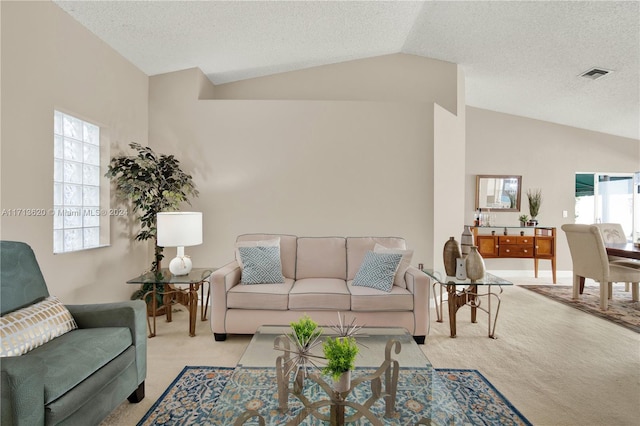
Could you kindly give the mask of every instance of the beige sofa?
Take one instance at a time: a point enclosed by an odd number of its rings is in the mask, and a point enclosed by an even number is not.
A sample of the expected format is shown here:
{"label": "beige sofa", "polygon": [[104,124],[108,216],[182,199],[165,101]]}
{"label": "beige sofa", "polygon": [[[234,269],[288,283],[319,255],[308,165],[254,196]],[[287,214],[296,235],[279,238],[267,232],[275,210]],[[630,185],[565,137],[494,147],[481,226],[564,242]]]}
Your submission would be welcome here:
{"label": "beige sofa", "polygon": [[306,314],[321,325],[337,324],[339,311],[349,322],[354,316],[358,325],[375,326],[392,326],[406,328],[419,344],[423,344],[429,327],[429,281],[427,275],[412,266],[405,267],[406,271],[396,276],[390,292],[364,286],[354,286],[353,281],[368,251],[379,250],[380,246],[390,249],[406,249],[405,239],[395,237],[298,237],[291,235],[257,234],[247,234],[238,236],[236,246],[254,244],[250,242],[279,239],[280,258],[284,283],[260,284],[242,284],[238,250],[236,247],[236,259],[214,272],[211,279],[212,291],[211,327],[216,341],[224,341],[228,334],[253,334],[260,325],[286,325]]}

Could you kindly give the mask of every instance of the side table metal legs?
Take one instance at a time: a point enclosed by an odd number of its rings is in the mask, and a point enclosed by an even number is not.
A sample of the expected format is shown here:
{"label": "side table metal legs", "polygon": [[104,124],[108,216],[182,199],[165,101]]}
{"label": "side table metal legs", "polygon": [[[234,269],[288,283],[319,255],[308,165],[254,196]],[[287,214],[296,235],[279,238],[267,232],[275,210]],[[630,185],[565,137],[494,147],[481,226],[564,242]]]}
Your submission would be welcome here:
{"label": "side table metal legs", "polygon": [[[146,293],[143,297],[145,301],[147,296],[151,296],[153,302],[151,312],[152,320],[148,315],[147,318],[150,338],[156,336],[156,321],[157,307],[155,302],[157,293],[163,295],[163,305],[166,310],[167,323],[172,321],[171,307],[171,303],[173,299],[169,296],[173,294],[182,294],[187,296],[187,303],[182,303],[187,307],[189,315],[189,336],[193,338],[196,334],[195,330],[196,328],[198,301],[199,300],[198,291],[201,287],[204,298],[204,281],[196,283],[190,283],[187,291],[180,289],[171,289],[168,291],[158,292],[154,284],[153,290]],[[207,317],[207,307],[209,299],[209,292],[205,304],[204,300],[201,309],[201,321],[205,321]]]}
{"label": "side table metal legs", "polygon": [[[446,284],[448,297],[448,307],[450,330],[450,337],[455,338],[457,333],[457,311],[463,306],[468,305],[471,309],[471,323],[477,323],[477,310],[479,309],[488,314],[488,337],[495,338],[495,330],[501,302],[499,295],[503,292],[502,286],[498,285],[500,289],[499,293],[492,292],[491,285],[488,285],[488,292],[484,294],[478,293],[478,285],[471,284],[466,288],[461,291],[456,291],[456,285],[452,284],[433,283],[435,291],[435,284],[440,284],[440,300],[439,303],[434,292],[434,297],[436,305],[437,322],[443,322],[442,308],[443,310],[442,289]],[[493,296],[497,301],[497,305],[495,311],[493,315],[491,300]],[[487,297],[487,308],[485,309],[482,305],[481,297]]]}

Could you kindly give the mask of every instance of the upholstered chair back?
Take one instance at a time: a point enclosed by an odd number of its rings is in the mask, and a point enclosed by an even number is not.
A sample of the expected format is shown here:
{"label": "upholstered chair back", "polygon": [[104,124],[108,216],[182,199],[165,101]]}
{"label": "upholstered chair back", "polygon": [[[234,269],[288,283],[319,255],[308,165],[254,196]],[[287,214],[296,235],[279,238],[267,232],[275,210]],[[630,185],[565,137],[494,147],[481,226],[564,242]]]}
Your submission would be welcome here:
{"label": "upholstered chair back", "polygon": [[38,302],[49,296],[49,292],[33,251],[30,246],[22,242],[6,241],[0,241],[0,316]]}
{"label": "upholstered chair back", "polygon": [[605,243],[626,243],[627,239],[621,224],[617,223],[600,223],[596,224],[593,224],[599,228]]}
{"label": "upholstered chair back", "polygon": [[603,239],[598,227],[593,225],[575,224],[566,224],[561,226],[566,235],[573,263],[573,271],[574,275],[593,278],[599,281],[604,277],[608,277],[609,273],[609,263]]}

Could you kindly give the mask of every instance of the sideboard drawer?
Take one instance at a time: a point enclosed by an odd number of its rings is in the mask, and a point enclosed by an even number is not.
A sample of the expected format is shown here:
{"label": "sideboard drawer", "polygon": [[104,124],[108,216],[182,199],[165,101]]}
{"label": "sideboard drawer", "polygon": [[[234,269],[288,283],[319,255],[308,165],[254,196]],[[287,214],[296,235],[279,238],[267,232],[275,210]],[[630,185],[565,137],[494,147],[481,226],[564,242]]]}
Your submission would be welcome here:
{"label": "sideboard drawer", "polygon": [[533,244],[506,244],[500,246],[499,251],[499,257],[505,257],[528,258],[534,256]]}
{"label": "sideboard drawer", "polygon": [[521,236],[510,235],[506,236],[499,236],[499,245],[522,244],[533,244],[534,238],[533,236]]}

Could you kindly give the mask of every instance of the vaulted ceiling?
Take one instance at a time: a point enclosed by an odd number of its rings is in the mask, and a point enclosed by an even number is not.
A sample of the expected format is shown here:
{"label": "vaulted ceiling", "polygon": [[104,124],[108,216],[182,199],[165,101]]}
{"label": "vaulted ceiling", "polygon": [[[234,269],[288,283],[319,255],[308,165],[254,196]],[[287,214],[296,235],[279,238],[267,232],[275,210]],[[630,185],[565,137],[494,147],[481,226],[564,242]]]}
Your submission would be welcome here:
{"label": "vaulted ceiling", "polygon": [[[256,1],[53,1],[149,76],[198,66],[214,84],[218,84],[332,63],[401,52],[457,63],[465,72],[467,105],[631,138],[640,139],[640,1],[630,1]],[[593,67],[612,71],[595,81],[579,75]]]}

